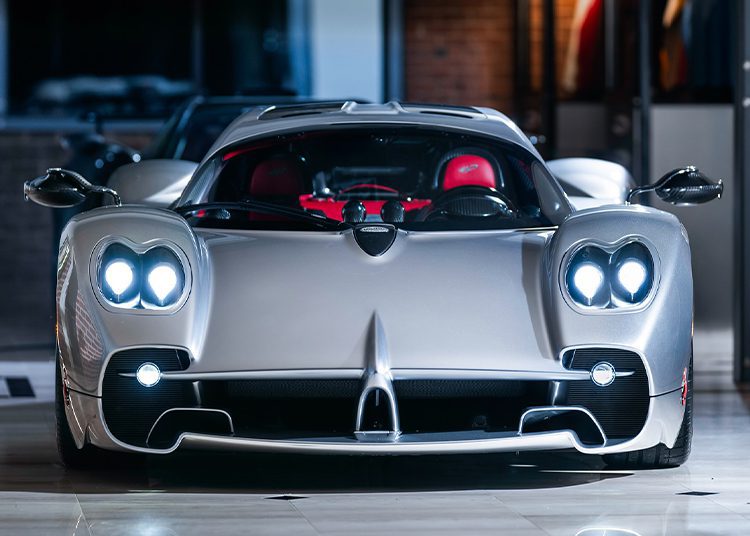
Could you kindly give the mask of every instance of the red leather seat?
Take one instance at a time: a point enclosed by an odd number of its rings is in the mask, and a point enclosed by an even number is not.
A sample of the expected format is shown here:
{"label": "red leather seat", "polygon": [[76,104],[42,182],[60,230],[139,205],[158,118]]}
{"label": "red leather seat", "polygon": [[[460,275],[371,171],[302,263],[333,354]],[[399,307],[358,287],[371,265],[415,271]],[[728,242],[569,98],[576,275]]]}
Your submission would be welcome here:
{"label": "red leather seat", "polygon": [[469,154],[453,157],[446,165],[442,183],[442,188],[444,192],[455,188],[467,186],[477,186],[495,189],[497,188],[497,177],[493,166],[488,159],[481,156]]}
{"label": "red leather seat", "polygon": [[274,197],[281,198],[288,197],[296,201],[303,192],[303,175],[299,164],[291,158],[279,157],[263,161],[256,166],[249,180],[247,189],[249,194],[254,197]]}

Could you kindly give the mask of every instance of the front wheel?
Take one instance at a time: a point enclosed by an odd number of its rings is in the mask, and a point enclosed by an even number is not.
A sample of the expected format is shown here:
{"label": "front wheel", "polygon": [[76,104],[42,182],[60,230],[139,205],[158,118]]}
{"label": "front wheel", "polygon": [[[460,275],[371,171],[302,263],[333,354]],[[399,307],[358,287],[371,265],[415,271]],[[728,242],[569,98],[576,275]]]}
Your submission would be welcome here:
{"label": "front wheel", "polygon": [[669,448],[663,443],[650,448],[636,451],[613,454],[603,456],[605,463],[610,466],[621,468],[644,469],[666,468],[680,466],[686,462],[690,454],[693,431],[692,413],[693,409],[693,360],[691,356],[688,370],[687,381],[687,393],[685,401],[685,410],[681,427],[676,441],[673,447]]}

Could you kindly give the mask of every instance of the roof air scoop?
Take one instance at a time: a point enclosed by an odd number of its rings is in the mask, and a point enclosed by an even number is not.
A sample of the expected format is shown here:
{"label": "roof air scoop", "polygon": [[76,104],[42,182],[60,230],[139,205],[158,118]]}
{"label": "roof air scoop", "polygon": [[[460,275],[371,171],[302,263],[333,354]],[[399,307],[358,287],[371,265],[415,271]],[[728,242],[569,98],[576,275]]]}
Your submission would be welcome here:
{"label": "roof air scoop", "polygon": [[393,244],[395,240],[397,232],[396,228],[392,225],[382,224],[365,224],[357,225],[354,229],[354,236],[357,243],[362,250],[373,257],[378,257],[384,254]]}

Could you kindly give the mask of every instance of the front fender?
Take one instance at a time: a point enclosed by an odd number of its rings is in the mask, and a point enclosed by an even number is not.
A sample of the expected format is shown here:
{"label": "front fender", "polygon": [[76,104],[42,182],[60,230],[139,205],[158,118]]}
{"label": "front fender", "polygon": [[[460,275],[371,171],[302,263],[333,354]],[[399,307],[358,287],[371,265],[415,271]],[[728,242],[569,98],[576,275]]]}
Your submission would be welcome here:
{"label": "front fender", "polygon": [[[644,358],[649,372],[651,395],[658,395],[681,388],[683,369],[688,366],[691,353],[693,307],[693,289],[690,250],[685,230],[675,216],[658,210],[637,206],[608,206],[579,212],[568,218],[561,226],[550,243],[547,258],[550,276],[545,297],[548,310],[552,312],[549,327],[549,334],[553,348],[564,349],[573,346],[600,346],[619,347],[635,351]],[[655,261],[655,290],[644,306],[629,309],[587,310],[576,306],[568,297],[564,282],[568,254],[582,244],[615,245],[631,239],[640,240],[650,249]]]}

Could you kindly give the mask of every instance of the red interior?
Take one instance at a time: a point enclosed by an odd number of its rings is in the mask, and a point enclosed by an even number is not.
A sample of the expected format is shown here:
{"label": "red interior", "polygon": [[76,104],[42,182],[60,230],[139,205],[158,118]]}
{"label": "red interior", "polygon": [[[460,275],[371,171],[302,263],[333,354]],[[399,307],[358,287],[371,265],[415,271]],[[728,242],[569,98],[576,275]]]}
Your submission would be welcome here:
{"label": "red interior", "polygon": [[[299,199],[301,207],[310,210],[317,210],[321,211],[329,218],[341,221],[343,208],[347,201],[343,200],[339,201],[332,198],[317,198],[312,194],[301,195]],[[362,200],[368,215],[373,214],[380,214],[382,207],[387,201],[385,200]],[[417,210],[430,204],[431,200],[412,199],[414,200],[400,200],[406,211]]]}
{"label": "red interior", "polygon": [[496,189],[496,176],[493,167],[487,159],[476,155],[462,155],[454,158],[449,161],[446,167],[443,182],[443,190],[445,191],[464,186],[478,186]]}
{"label": "red interior", "polygon": [[267,160],[257,165],[253,171],[248,186],[248,193],[252,196],[299,196],[303,191],[303,176],[298,164],[292,160],[283,158],[276,158]]}

